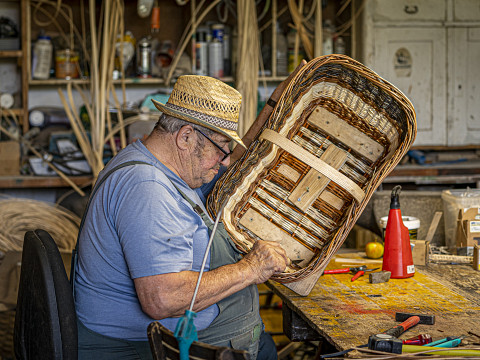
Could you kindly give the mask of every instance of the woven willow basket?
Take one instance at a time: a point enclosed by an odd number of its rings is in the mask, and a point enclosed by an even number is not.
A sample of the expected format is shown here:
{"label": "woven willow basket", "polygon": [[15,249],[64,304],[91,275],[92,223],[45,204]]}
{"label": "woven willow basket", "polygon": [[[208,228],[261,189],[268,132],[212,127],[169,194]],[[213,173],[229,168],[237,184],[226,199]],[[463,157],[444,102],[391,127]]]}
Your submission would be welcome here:
{"label": "woven willow basket", "polygon": [[[207,202],[209,214],[215,216],[221,204],[226,203],[221,219],[233,240],[242,251],[247,253],[257,239],[279,241],[293,263],[285,272],[271,278],[285,284],[306,280],[314,274],[318,277],[344,241],[376,188],[401,159],[413,142],[416,134],[415,112],[411,103],[399,90],[361,64],[346,56],[333,55],[316,58],[303,67],[286,88],[274,110],[257,137],[240,160],[233,164],[216,185]],[[289,287],[298,292],[308,293],[314,285],[310,284],[307,288]]]}

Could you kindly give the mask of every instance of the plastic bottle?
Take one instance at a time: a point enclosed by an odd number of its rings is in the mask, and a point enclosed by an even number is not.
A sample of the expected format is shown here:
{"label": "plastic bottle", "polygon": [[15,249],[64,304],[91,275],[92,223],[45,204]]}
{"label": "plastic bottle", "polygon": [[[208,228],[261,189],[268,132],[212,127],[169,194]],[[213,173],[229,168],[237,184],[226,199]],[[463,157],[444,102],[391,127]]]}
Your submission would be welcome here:
{"label": "plastic bottle", "polygon": [[41,35],[36,41],[33,50],[32,73],[33,79],[39,79],[44,80],[48,79],[50,75],[50,70],[52,62],[52,58],[53,48],[50,37]]}
{"label": "plastic bottle", "polygon": [[415,272],[415,267],[413,263],[409,232],[407,227],[403,223],[400,207],[399,196],[402,187],[398,185],[392,189],[390,207],[387,224],[385,232],[385,246],[383,259],[382,270],[391,272],[391,278],[396,279],[406,278],[414,276]]}
{"label": "plastic bottle", "polygon": [[334,46],[335,54],[346,54],[346,46],[343,37],[339,36],[337,36],[334,41]]}
{"label": "plastic bottle", "polygon": [[288,74],[288,49],[287,40],[285,36],[281,30],[279,25],[277,22],[276,26],[277,46],[276,53],[276,57],[277,75],[284,76]]}
{"label": "plastic bottle", "polygon": [[329,55],[333,53],[333,39],[334,29],[332,24],[330,20],[326,19],[324,22],[323,31],[323,55]]}

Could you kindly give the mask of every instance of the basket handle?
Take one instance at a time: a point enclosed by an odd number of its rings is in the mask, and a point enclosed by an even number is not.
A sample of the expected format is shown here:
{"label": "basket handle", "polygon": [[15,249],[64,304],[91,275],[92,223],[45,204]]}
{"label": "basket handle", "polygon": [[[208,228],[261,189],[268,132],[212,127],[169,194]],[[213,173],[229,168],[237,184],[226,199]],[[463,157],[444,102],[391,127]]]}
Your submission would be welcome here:
{"label": "basket handle", "polygon": [[336,183],[351,194],[358,203],[361,203],[365,196],[365,194],[361,188],[354,182],[350,179],[322,160],[318,158],[290,140],[270,129],[265,129],[260,136],[260,140],[267,140],[293,155],[306,164],[328,178]]}

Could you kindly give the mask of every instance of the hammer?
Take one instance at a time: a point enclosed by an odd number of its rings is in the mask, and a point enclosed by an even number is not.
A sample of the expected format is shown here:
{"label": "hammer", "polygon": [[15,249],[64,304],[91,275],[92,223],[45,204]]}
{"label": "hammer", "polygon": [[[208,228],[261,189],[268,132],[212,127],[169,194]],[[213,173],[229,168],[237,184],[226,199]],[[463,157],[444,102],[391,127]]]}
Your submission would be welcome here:
{"label": "hammer", "polygon": [[372,335],[369,337],[368,344],[368,349],[392,353],[402,353],[402,340],[398,339],[401,334],[412,327],[420,323],[420,324],[433,325],[435,322],[435,315],[424,315],[405,313],[396,313],[396,321],[403,321],[402,323],[380,334]]}

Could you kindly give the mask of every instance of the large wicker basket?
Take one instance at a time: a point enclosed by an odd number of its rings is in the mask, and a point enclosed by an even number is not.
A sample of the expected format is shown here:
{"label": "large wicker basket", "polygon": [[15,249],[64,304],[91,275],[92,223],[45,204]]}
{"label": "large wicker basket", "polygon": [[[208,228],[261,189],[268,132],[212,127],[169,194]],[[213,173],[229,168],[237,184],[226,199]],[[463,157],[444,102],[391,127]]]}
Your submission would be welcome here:
{"label": "large wicker basket", "polygon": [[214,217],[221,204],[225,203],[222,220],[233,241],[246,253],[257,239],[278,241],[286,250],[293,264],[285,272],[271,277],[301,294],[308,294],[314,284],[307,281],[302,286],[294,285],[316,274],[316,280],[345,239],[376,188],[401,159],[413,142],[416,134],[415,112],[411,103],[399,90],[361,64],[346,56],[332,55],[313,59],[295,76],[283,93],[276,107],[257,137],[240,160],[235,163],[218,182],[207,202],[209,213]]}

